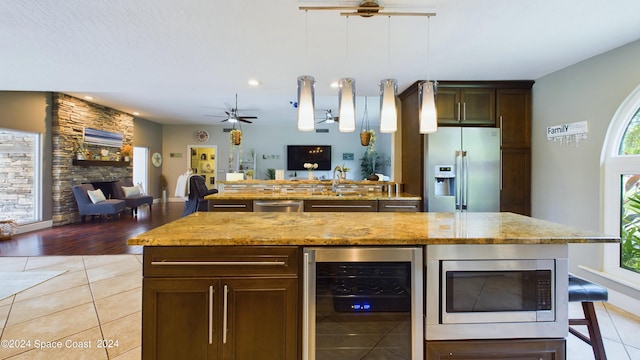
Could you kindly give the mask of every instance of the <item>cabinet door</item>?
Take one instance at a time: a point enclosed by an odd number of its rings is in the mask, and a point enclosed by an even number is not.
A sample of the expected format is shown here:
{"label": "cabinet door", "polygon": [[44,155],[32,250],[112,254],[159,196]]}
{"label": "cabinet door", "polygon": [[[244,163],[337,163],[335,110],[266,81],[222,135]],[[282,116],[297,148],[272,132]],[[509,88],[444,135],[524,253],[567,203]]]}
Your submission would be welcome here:
{"label": "cabinet door", "polygon": [[462,125],[475,126],[495,126],[495,89],[477,88],[462,88],[460,97],[462,105],[462,122],[461,120]]}
{"label": "cabinet door", "polygon": [[420,200],[378,200],[378,212],[416,212],[420,211]]}
{"label": "cabinet door", "polygon": [[426,348],[426,360],[467,360],[471,359],[500,360],[564,360],[566,356],[566,347],[564,339],[533,339],[531,340],[478,340],[456,341],[428,341]]}
{"label": "cabinet door", "polygon": [[462,118],[461,109],[460,90],[457,88],[438,88],[436,101],[438,124],[441,125],[459,125]]}
{"label": "cabinet door", "polygon": [[235,359],[289,360],[297,359],[298,351],[297,345],[298,317],[297,295],[298,297],[297,279],[269,278],[255,279],[223,279],[223,293],[222,326],[226,328],[222,343],[222,359],[228,360]]}
{"label": "cabinet door", "polygon": [[253,212],[253,200],[235,200],[219,199],[214,200],[209,200],[209,212]]}
{"label": "cabinet door", "polygon": [[217,359],[218,333],[221,329],[219,325],[219,308],[216,300],[219,282],[217,279],[186,279],[143,279],[142,358],[147,360],[168,359]]}
{"label": "cabinet door", "polygon": [[528,216],[530,216],[531,200],[531,191],[530,187],[531,179],[531,162],[530,149],[503,148],[501,151],[502,167],[502,173],[500,197],[500,211],[507,212],[512,212]]}
{"label": "cabinet door", "polygon": [[495,90],[491,88],[448,88],[444,87],[437,90],[437,108],[438,124],[443,125],[468,126],[495,126]]}
{"label": "cabinet door", "polygon": [[531,141],[531,97],[529,89],[499,89],[497,92],[497,102],[499,122],[501,129],[503,147],[530,147]]}

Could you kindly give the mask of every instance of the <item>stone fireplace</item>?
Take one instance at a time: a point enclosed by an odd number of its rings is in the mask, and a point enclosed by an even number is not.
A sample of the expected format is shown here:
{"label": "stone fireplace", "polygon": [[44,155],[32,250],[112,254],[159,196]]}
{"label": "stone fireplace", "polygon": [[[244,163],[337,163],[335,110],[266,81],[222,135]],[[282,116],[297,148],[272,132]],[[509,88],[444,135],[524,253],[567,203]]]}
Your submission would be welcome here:
{"label": "stone fireplace", "polygon": [[[96,161],[74,164],[75,155],[74,146],[77,141],[82,141],[84,127],[117,133],[123,135],[123,144],[133,144],[133,116],[129,114],[107,107],[92,103],[62,93],[53,93],[52,117],[53,159],[52,165],[53,177],[53,225],[57,226],[80,221],[76,203],[72,193],[72,186],[84,183],[103,182],[110,182],[120,180],[132,180],[132,164]],[[120,148],[88,145],[87,150],[93,154],[99,154],[103,148],[113,154]]]}

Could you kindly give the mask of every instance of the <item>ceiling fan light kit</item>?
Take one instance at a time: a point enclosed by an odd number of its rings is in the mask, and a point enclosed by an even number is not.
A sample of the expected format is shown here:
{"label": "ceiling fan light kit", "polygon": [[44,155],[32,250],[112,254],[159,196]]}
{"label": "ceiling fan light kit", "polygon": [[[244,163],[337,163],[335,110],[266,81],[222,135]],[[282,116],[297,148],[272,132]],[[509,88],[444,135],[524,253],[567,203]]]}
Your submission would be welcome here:
{"label": "ceiling fan light kit", "polygon": [[339,132],[351,132],[355,131],[355,80],[351,78],[342,78],[339,82]]}

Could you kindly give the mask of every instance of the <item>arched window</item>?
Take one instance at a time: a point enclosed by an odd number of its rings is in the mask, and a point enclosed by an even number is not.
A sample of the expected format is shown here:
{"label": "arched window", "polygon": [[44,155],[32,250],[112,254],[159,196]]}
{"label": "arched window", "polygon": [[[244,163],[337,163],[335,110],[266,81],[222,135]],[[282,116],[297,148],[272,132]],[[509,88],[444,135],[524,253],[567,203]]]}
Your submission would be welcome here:
{"label": "arched window", "polygon": [[601,162],[601,172],[603,180],[603,230],[610,234],[619,234],[622,240],[620,244],[605,245],[603,264],[605,272],[612,274],[635,285],[640,287],[640,85],[628,96],[615,113],[608,129],[602,151]]}

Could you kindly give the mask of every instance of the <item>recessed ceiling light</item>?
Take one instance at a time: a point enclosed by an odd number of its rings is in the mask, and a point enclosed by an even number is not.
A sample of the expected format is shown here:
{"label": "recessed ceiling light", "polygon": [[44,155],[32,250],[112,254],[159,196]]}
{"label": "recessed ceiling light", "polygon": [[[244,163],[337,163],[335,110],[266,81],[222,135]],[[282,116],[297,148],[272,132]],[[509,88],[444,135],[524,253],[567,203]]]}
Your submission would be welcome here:
{"label": "recessed ceiling light", "polygon": [[83,97],[87,100],[93,100],[93,97],[89,96],[88,96]]}
{"label": "recessed ceiling light", "polygon": [[133,112],[133,115],[137,115],[136,116],[141,114],[138,112]]}
{"label": "recessed ceiling light", "polygon": [[262,83],[256,79],[250,79],[249,81],[248,79],[248,84],[251,86],[258,86]]}
{"label": "recessed ceiling light", "polygon": [[339,82],[335,81],[333,83],[332,81],[330,85],[331,87],[332,88],[339,88]]}

